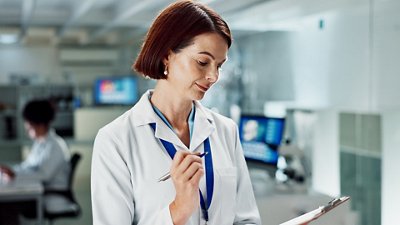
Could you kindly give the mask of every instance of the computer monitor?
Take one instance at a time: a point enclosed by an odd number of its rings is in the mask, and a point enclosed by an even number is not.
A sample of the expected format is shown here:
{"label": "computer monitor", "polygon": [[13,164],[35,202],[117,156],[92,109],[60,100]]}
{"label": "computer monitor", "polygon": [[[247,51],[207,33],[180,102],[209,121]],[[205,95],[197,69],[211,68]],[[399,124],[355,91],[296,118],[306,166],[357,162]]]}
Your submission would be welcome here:
{"label": "computer monitor", "polygon": [[285,118],[271,118],[262,116],[248,115],[242,115],[240,120],[239,129],[239,133],[242,144],[244,155],[246,160],[260,162],[265,164],[276,165],[278,160],[278,148],[282,140],[284,129]]}
{"label": "computer monitor", "polygon": [[94,87],[94,103],[97,105],[133,105],[138,99],[138,92],[137,81],[134,77],[130,76],[121,76],[117,77],[101,78],[96,79]]}

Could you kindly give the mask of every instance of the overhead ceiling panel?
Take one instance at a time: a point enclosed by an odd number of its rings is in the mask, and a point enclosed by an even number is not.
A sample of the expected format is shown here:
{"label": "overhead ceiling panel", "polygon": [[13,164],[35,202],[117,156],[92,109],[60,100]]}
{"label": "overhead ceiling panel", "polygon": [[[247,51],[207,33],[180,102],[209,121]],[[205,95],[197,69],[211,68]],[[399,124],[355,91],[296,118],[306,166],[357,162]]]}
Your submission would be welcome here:
{"label": "overhead ceiling panel", "polygon": [[[107,40],[105,44],[112,42],[118,43],[117,37],[124,37],[119,41],[132,40],[128,36],[130,35],[136,39],[139,35],[143,35],[143,30],[146,30],[159,12],[163,8],[175,0],[0,0],[0,28],[11,27],[19,27],[22,32],[22,36],[27,35],[38,35],[37,32],[29,32],[30,29],[40,28],[45,29],[51,29],[51,32],[57,34],[57,43],[63,43],[63,38],[66,38],[69,43],[73,40],[81,40],[76,44],[83,44],[82,40],[86,39],[86,44],[96,43],[97,44],[103,40]],[[302,4],[299,2],[317,2],[317,0],[203,0],[224,17],[228,22],[233,30],[245,27],[251,30],[268,20],[268,14],[272,12],[269,5],[273,5],[277,2],[290,2],[294,5]],[[24,11],[23,5],[30,1],[35,5]],[[71,37],[71,33],[79,33],[80,35]],[[285,7],[293,8],[289,3]],[[325,3],[329,0],[319,0]],[[347,0],[350,1],[361,1],[359,0]]]}

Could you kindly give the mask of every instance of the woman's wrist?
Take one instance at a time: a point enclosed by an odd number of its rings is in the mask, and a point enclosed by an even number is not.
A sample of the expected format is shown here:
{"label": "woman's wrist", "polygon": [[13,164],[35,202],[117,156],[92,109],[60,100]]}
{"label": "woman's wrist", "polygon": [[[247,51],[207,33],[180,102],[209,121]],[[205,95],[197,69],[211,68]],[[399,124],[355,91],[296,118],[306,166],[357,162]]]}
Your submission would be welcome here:
{"label": "woman's wrist", "polygon": [[186,213],[181,210],[174,200],[169,206],[171,217],[174,225],[182,225],[186,224],[187,220],[188,220],[190,215],[185,215]]}

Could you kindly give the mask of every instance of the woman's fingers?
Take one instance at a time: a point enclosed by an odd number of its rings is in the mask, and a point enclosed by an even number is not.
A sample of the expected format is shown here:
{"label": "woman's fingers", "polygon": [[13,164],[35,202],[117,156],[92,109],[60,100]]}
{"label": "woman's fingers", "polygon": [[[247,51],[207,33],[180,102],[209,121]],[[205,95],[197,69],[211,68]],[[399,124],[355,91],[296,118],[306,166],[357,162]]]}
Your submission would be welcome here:
{"label": "woman's fingers", "polygon": [[199,180],[195,179],[193,179],[195,174],[200,170],[203,175],[202,170],[203,172],[203,166],[201,162],[192,162],[188,168],[182,173],[182,177],[181,177],[183,181],[187,181],[192,180],[195,182]]}
{"label": "woman's fingers", "polygon": [[177,151],[173,159],[172,166],[172,168],[178,167],[178,166],[185,157],[185,156],[190,154],[189,152],[183,151]]}
{"label": "woman's fingers", "polygon": [[6,166],[1,166],[0,164],[0,172],[2,176],[1,177],[1,181],[4,182],[8,182],[14,179],[15,175],[15,172],[14,174],[13,170]]}
{"label": "woman's fingers", "polygon": [[194,184],[198,184],[200,180],[203,176],[204,175],[204,171],[203,167],[202,167],[198,169],[191,178],[191,180]]}
{"label": "woman's fingers", "polygon": [[198,154],[194,154],[186,151],[178,151],[175,155],[170,171],[173,183],[174,183],[176,194],[174,201],[170,204],[171,215],[176,208],[180,215],[191,215],[195,209],[199,207],[199,203],[200,199],[199,194],[199,182],[204,173],[202,160]]}
{"label": "woman's fingers", "polygon": [[196,154],[194,154],[187,152],[182,151],[178,151],[175,156],[173,162],[173,164],[171,168],[171,175],[175,180],[179,180],[183,182],[190,180],[195,175],[197,171],[203,167],[202,163],[202,159]]}
{"label": "woman's fingers", "polygon": [[9,167],[5,166],[0,166],[0,172],[8,176],[8,177],[12,178],[16,175],[15,174]]}

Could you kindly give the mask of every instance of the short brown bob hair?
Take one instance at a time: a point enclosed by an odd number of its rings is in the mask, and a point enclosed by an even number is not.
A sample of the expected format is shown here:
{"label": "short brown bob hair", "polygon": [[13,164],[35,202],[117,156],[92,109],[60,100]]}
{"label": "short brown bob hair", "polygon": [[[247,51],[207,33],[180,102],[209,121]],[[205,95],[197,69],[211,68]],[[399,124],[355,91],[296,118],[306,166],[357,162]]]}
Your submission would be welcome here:
{"label": "short brown bob hair", "polygon": [[132,67],[135,71],[147,77],[154,79],[166,79],[164,73],[164,66],[163,61],[170,51],[177,53],[184,48],[190,45],[195,36],[205,33],[218,33],[225,39],[229,48],[232,42],[232,38],[230,30],[226,22],[215,11],[204,5],[193,1],[186,0],[176,2],[170,5],[159,14],[151,26],[146,36],[140,52],[135,62]]}

